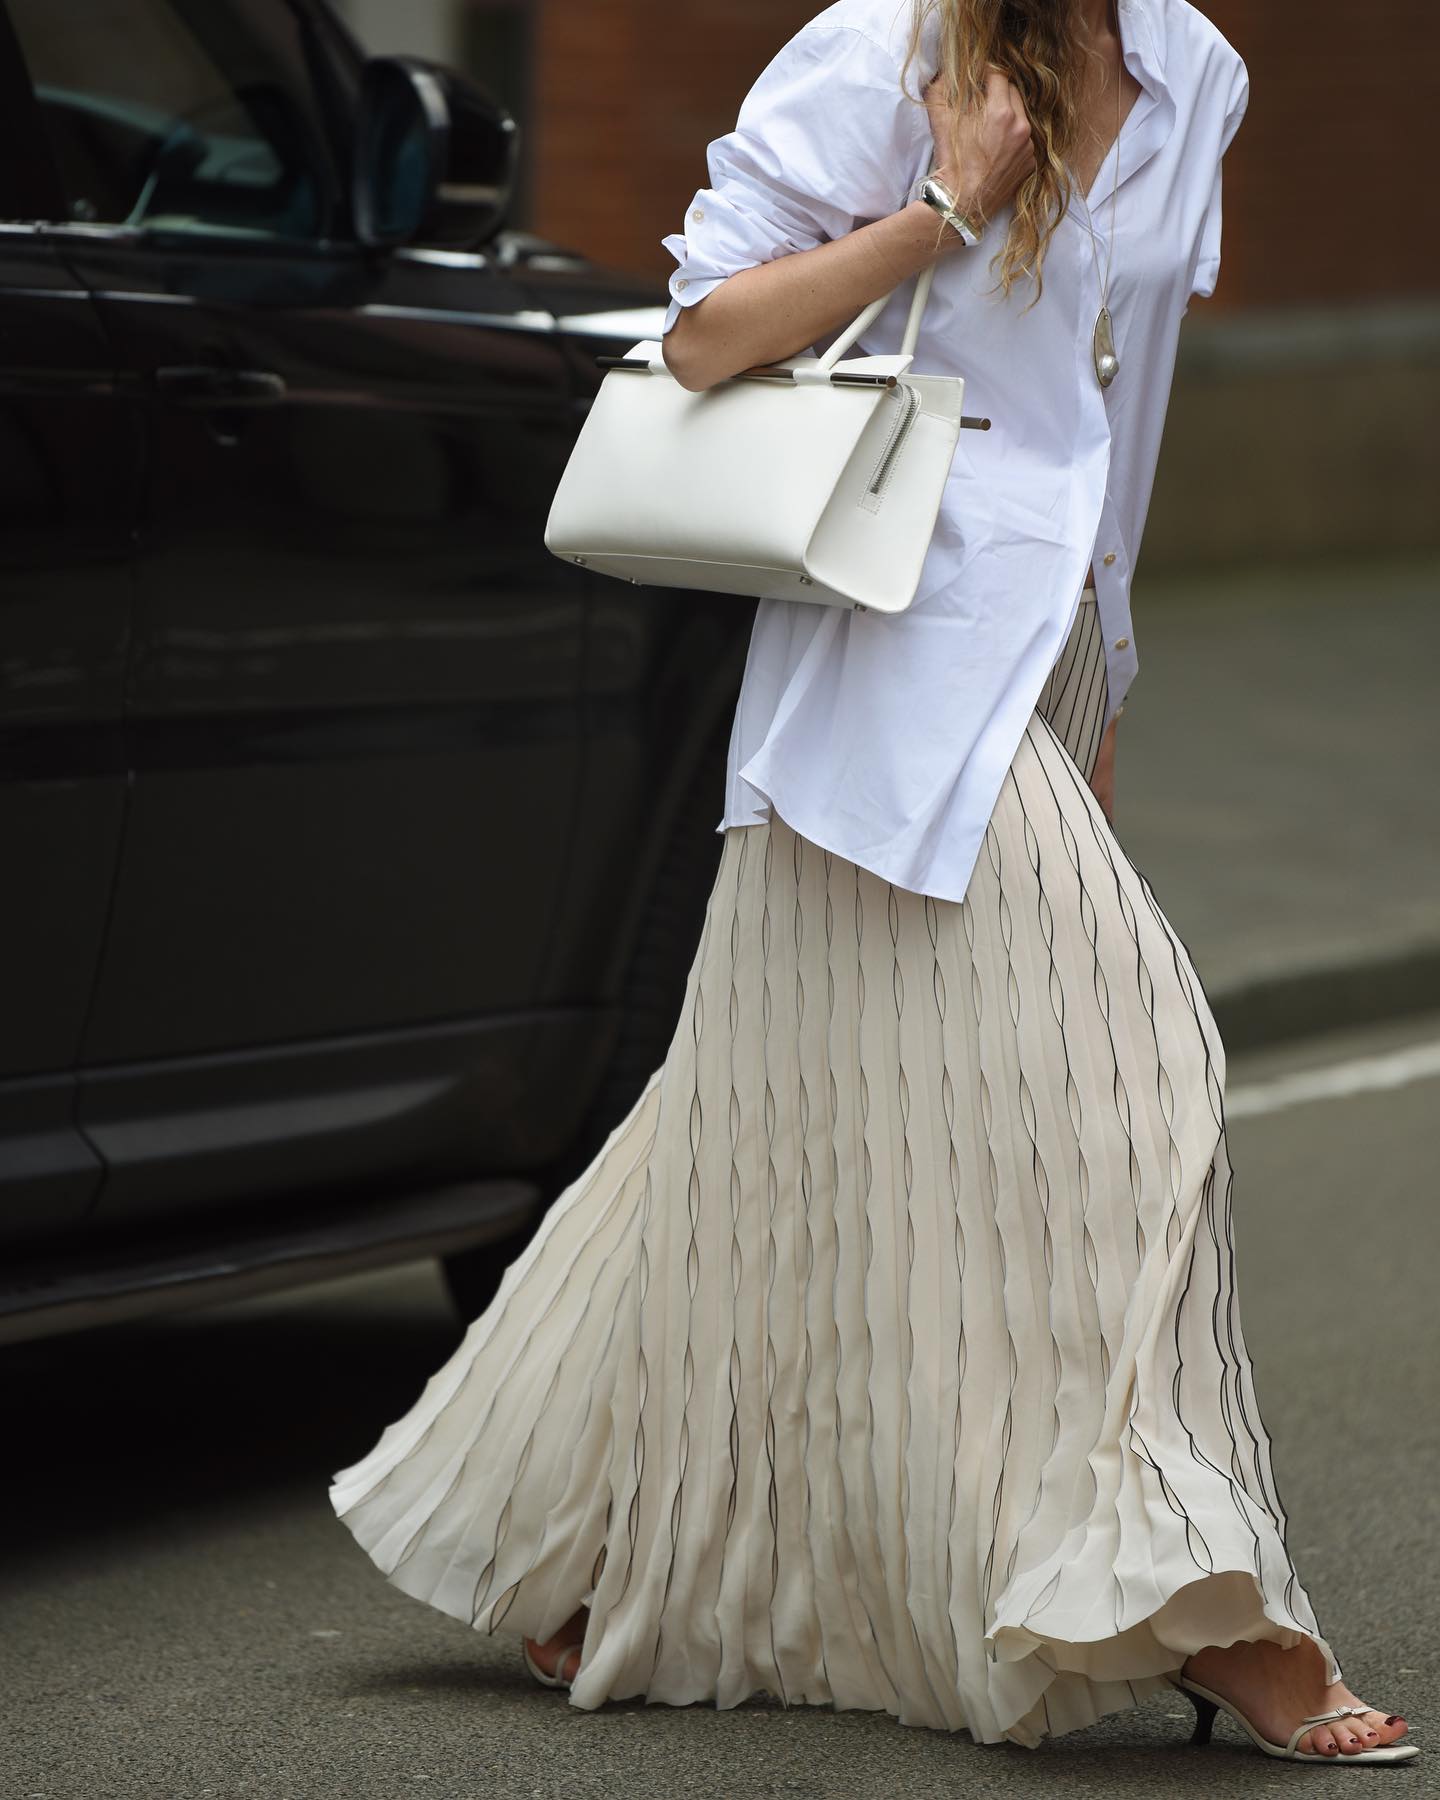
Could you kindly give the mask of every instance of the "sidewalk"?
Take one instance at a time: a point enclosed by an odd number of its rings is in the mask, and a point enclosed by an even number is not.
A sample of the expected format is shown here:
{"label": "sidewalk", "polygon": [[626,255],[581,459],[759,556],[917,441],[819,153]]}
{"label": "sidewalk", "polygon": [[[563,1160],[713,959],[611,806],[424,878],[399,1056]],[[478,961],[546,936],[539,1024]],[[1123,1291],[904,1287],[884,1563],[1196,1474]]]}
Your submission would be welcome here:
{"label": "sidewalk", "polygon": [[1377,561],[1243,570],[1194,578],[1137,579],[1133,607],[1140,666],[1118,731],[1116,832],[1192,955],[1229,1047],[1242,1049],[1328,1027],[1366,1023],[1440,1005],[1440,560]]}

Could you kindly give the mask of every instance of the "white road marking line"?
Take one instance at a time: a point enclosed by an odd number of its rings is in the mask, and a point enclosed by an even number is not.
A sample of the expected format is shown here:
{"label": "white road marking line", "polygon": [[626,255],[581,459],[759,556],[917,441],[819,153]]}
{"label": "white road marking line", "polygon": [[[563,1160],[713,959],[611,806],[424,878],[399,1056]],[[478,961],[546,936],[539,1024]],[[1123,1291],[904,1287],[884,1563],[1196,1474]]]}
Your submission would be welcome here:
{"label": "white road marking line", "polygon": [[1352,1060],[1320,1068],[1299,1071],[1273,1079],[1241,1084],[1226,1094],[1225,1105],[1226,1119],[1266,1114],[1313,1101],[1348,1097],[1360,1093],[1393,1089],[1440,1075],[1440,1041],[1409,1046],[1397,1051]]}

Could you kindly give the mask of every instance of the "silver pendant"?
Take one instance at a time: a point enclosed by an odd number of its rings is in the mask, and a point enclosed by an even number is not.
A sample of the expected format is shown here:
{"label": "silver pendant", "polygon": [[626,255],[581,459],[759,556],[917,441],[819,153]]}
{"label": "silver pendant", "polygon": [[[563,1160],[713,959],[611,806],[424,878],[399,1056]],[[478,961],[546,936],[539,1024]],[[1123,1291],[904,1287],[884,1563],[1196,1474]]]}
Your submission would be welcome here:
{"label": "silver pendant", "polygon": [[1107,307],[1102,305],[1096,319],[1093,336],[1093,357],[1096,376],[1102,388],[1108,388],[1118,374],[1119,362],[1115,348],[1112,319]]}

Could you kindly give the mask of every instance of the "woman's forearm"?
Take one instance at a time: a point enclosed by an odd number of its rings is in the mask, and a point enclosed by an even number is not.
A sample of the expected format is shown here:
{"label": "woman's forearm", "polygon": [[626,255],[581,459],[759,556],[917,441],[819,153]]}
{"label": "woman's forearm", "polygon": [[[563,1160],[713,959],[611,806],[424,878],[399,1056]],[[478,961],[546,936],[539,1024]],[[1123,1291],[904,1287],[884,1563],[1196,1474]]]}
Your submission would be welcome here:
{"label": "woman's forearm", "polygon": [[914,200],[890,215],[812,249],[784,254],[771,261],[734,272],[700,301],[684,310],[661,342],[665,363],[683,387],[698,392],[747,368],[797,355],[852,321],[865,306],[945,255],[967,253],[962,240],[923,200]]}
{"label": "woman's forearm", "polygon": [[[852,321],[867,305],[946,256],[973,254],[958,233],[921,199],[913,199],[893,213],[807,251],[790,252],[732,274],[678,317],[661,342],[665,362],[682,386],[698,392],[749,367],[795,356]],[[930,114],[937,174],[957,198],[961,212],[981,221],[994,217],[1036,165],[1031,126],[1018,92],[997,67],[989,69],[982,103],[955,110],[948,98],[949,78],[937,72],[923,95]]]}

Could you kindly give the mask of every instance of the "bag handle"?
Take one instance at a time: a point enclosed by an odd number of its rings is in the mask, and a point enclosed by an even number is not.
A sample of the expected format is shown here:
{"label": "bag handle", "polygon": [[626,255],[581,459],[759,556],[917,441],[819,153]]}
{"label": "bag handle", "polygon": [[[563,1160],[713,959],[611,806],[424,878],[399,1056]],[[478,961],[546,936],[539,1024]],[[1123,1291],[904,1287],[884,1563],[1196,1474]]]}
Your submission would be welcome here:
{"label": "bag handle", "polygon": [[[863,333],[888,303],[901,284],[868,305],[819,360],[819,369],[829,370],[856,338]],[[927,303],[936,266],[932,262],[920,273],[914,290],[900,349],[900,355],[913,355],[918,336],[921,319]]]}
{"label": "bag handle", "polygon": [[[850,345],[872,323],[902,284],[871,302],[841,334],[819,360],[819,368],[829,371]],[[920,324],[933,280],[935,264],[931,262],[917,277],[899,354],[912,355],[917,341]]]}

